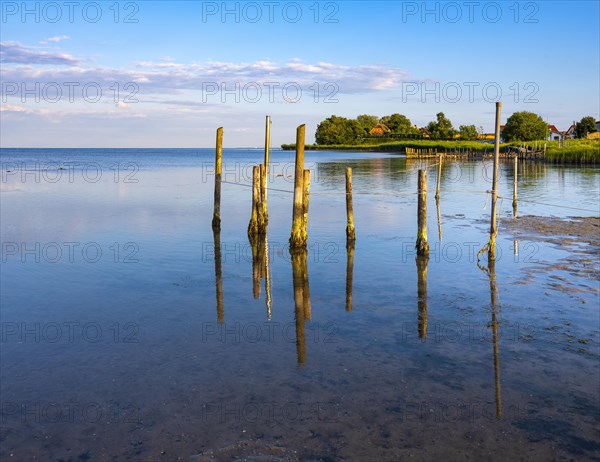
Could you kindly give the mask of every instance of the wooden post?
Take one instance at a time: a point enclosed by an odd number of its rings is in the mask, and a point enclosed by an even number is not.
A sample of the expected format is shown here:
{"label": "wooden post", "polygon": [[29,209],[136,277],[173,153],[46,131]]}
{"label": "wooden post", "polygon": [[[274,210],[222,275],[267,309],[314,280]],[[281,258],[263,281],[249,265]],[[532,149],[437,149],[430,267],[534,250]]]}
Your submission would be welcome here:
{"label": "wooden post", "polygon": [[303,173],[303,198],[302,202],[303,206],[302,211],[302,220],[303,234],[307,237],[308,221],[309,204],[310,196],[310,170],[306,169]]}
{"label": "wooden post", "polygon": [[265,138],[265,140],[264,163],[267,170],[268,173],[269,160],[270,140],[270,127],[271,123],[270,116],[266,116]]}
{"label": "wooden post", "polygon": [[221,219],[220,212],[221,192],[222,170],[222,150],[223,132],[223,128],[221,127],[217,129],[216,138],[215,180],[214,193],[214,210],[212,224],[213,230],[220,230]]}
{"label": "wooden post", "polygon": [[429,246],[427,236],[427,174],[427,170],[418,170],[418,231],[416,243],[416,251],[417,255],[429,255]]}
{"label": "wooden post", "polygon": [[353,212],[352,185],[352,168],[348,167],[346,169],[346,198],[347,220],[346,234],[347,238],[347,245],[355,241],[355,230]]}
{"label": "wooden post", "polygon": [[266,187],[267,177],[266,168],[264,164],[259,165],[259,177],[260,191],[257,214],[258,218],[258,234],[266,234],[268,225],[268,211],[267,213]]}
{"label": "wooden post", "polygon": [[259,176],[259,167],[254,165],[253,170],[252,195],[252,210],[250,222],[248,228],[248,236],[255,236],[259,234],[258,220],[259,198],[260,193]]}
{"label": "wooden post", "polygon": [[264,167],[265,169],[264,189],[261,199],[263,203],[263,212],[265,219],[265,224],[264,233],[268,232],[266,228],[268,224],[268,215],[267,196],[268,192],[267,188],[269,175],[269,165],[270,143],[270,129],[271,123],[270,116],[266,116],[265,137]]}
{"label": "wooden post", "polygon": [[516,155],[514,158],[514,167],[513,190],[513,200],[512,204],[513,208],[513,212],[515,219],[517,216],[517,208],[518,186],[518,158]]}
{"label": "wooden post", "polygon": [[296,146],[295,175],[293,206],[293,218],[291,234],[289,242],[291,248],[298,247],[306,247],[307,240],[307,236],[303,231],[303,193],[304,171],[304,156],[305,134],[305,126],[304,124],[297,127]]}
{"label": "wooden post", "polygon": [[499,155],[501,110],[502,102],[496,102],[496,116],[495,139],[494,151],[493,174],[492,190],[491,211],[490,238],[488,246],[488,260],[495,260],[495,254],[496,238],[498,230],[497,231],[496,212],[496,206],[498,194],[498,173]]}
{"label": "wooden post", "polygon": [[440,192],[441,180],[442,172],[443,154],[440,154],[438,164],[437,174],[436,191],[435,197],[436,201],[440,198]]}

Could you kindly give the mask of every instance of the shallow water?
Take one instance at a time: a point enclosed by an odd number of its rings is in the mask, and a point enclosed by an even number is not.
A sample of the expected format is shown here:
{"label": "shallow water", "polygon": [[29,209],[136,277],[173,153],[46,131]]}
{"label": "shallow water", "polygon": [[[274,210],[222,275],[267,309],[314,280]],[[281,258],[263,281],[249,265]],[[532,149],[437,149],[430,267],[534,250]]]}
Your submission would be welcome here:
{"label": "shallow water", "polygon": [[[306,167],[312,170],[308,253],[293,262],[287,249],[292,213],[293,152],[272,151],[270,172],[268,265],[253,268],[253,252],[245,232],[250,218],[251,166],[261,161],[261,150],[225,150],[221,234],[214,237],[211,227],[214,173],[213,150],[2,150],[1,221],[2,248],[0,373],[2,412],[0,455],[1,460],[394,460],[474,459],[599,460],[600,315],[597,248],[582,262],[596,273],[566,271],[559,263],[585,247],[561,246],[531,239],[517,241],[502,226],[512,218],[512,163],[501,164],[499,257],[491,271],[478,268],[476,254],[487,241],[492,167],[490,162],[448,162],[443,169],[440,200],[441,242],[435,198],[436,167],[433,162],[414,162],[393,154],[306,152]],[[518,215],[598,216],[600,172],[597,168],[565,168],[532,163],[520,166]],[[429,261],[415,260],[417,169],[429,171],[428,229],[431,251]],[[356,244],[349,263],[345,242],[344,167],[353,167]],[[220,258],[215,258],[216,238],[220,239]]]}

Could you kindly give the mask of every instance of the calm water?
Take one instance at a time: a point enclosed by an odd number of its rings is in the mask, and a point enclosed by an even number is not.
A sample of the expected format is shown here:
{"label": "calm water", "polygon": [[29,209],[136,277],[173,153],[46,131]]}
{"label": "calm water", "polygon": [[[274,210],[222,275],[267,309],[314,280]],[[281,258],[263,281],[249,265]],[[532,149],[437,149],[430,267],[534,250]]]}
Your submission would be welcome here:
{"label": "calm water", "polygon": [[[287,245],[291,225],[293,152],[271,152],[268,249],[255,256],[246,236],[251,200],[251,166],[261,161],[261,150],[225,150],[221,234],[212,234],[213,150],[2,150],[1,194],[1,403],[0,460],[463,460],[468,453],[474,460],[600,460],[599,397],[600,314],[597,249],[526,239],[516,240],[502,226],[512,218],[512,164],[501,164],[499,257],[491,274],[478,267],[475,254],[487,241],[492,165],[486,162],[447,163],[442,171],[439,216],[434,198],[437,167],[386,154],[307,152],[306,165],[312,172],[307,260],[290,258]],[[598,216],[600,170],[524,164],[519,182],[519,215]],[[428,232],[432,251],[428,261],[415,260],[417,169],[429,166]],[[346,252],[344,167],[353,166],[356,246]],[[582,250],[590,254],[576,263],[593,271],[574,271],[568,259]]]}

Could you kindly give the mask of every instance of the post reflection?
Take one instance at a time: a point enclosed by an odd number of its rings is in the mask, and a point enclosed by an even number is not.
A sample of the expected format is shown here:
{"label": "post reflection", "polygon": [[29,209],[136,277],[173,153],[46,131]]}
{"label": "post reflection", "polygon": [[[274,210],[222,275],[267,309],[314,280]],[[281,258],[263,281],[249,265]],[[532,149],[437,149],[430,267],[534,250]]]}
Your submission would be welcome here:
{"label": "post reflection", "polygon": [[306,350],[305,331],[304,324],[306,320],[310,320],[310,296],[308,282],[307,255],[306,249],[300,248],[290,250],[291,256],[293,279],[293,285],[295,308],[296,336],[297,360],[299,365],[304,366],[306,362]]}
{"label": "post reflection", "polygon": [[495,385],[496,415],[496,419],[501,419],[503,414],[502,407],[501,393],[500,374],[499,349],[499,324],[497,310],[497,289],[495,269],[495,260],[488,260],[488,273],[490,284],[490,293],[492,310],[491,319],[491,323],[493,343],[493,359],[494,363]]}
{"label": "post reflection", "polygon": [[495,392],[496,418],[501,420],[503,413],[503,409],[501,395],[500,366],[499,349],[499,328],[498,311],[497,296],[498,292],[496,280],[495,265],[495,261],[488,259],[488,267],[486,268],[478,264],[479,268],[483,271],[486,272],[489,278],[491,307],[491,320],[487,327],[492,328],[493,352],[493,359],[495,382]]}
{"label": "post reflection", "polygon": [[251,249],[252,255],[252,269],[253,291],[253,295],[254,299],[260,299],[260,285],[261,271],[260,250],[260,246],[259,241],[262,239],[256,234],[249,234],[249,241]]}
{"label": "post reflection", "polygon": [[252,253],[252,268],[253,290],[253,295],[254,299],[260,299],[261,279],[265,279],[265,291],[267,315],[267,319],[270,320],[272,314],[271,283],[270,262],[269,255],[268,238],[266,234],[249,235],[249,241]]}
{"label": "post reflection", "polygon": [[215,273],[216,303],[217,301],[217,320],[221,325],[224,321],[223,297],[222,280],[222,268],[221,251],[220,230],[216,229],[213,229],[214,249]]}
{"label": "post reflection", "polygon": [[439,240],[441,243],[442,239],[442,227],[441,214],[440,201],[440,197],[436,195],[436,199],[437,218],[438,230]]}
{"label": "post reflection", "polygon": [[427,338],[427,329],[428,331],[427,322],[428,311],[427,298],[427,276],[429,256],[416,256],[417,278],[418,311],[418,332],[419,338],[423,339]]}
{"label": "post reflection", "polygon": [[354,255],[354,248],[355,244],[354,241],[348,241],[346,246],[347,254],[346,282],[346,311],[348,312],[352,311],[352,303],[353,281]]}

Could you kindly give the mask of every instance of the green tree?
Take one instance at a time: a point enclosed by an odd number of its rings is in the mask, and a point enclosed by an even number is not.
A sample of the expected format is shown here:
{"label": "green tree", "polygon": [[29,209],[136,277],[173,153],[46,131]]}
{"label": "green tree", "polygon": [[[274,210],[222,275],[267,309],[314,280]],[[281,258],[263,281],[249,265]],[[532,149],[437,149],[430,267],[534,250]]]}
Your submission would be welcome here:
{"label": "green tree", "polygon": [[502,134],[503,139],[508,142],[517,141],[529,141],[547,139],[549,134],[548,124],[538,115],[531,112],[523,111],[513,113],[508,119]]}
{"label": "green tree", "polygon": [[364,130],[365,134],[369,134],[370,130],[378,124],[379,120],[379,116],[371,115],[364,114],[357,116],[356,120],[360,127]]}
{"label": "green tree", "polygon": [[454,130],[451,121],[447,118],[446,118],[444,113],[441,112],[436,115],[436,121],[433,121],[428,124],[427,128],[429,132],[432,139],[452,139],[456,133],[456,130]]}
{"label": "green tree", "polygon": [[583,117],[579,123],[577,123],[576,128],[577,138],[585,138],[590,133],[596,132],[596,122],[594,117],[590,116],[585,116],[587,117]]}
{"label": "green tree", "polygon": [[460,138],[463,140],[477,140],[479,136],[477,129],[475,125],[461,125],[460,127],[459,125],[459,130]]}
{"label": "green tree", "polygon": [[412,125],[410,120],[405,116],[401,114],[395,113],[389,116],[385,116],[381,119],[381,123],[385,124],[394,134],[406,134],[412,132]]}
{"label": "green tree", "polygon": [[321,145],[342,144],[355,144],[360,136],[364,134],[364,132],[359,124],[356,120],[336,116],[332,114],[332,116],[324,120],[318,125],[315,136],[316,143]]}

